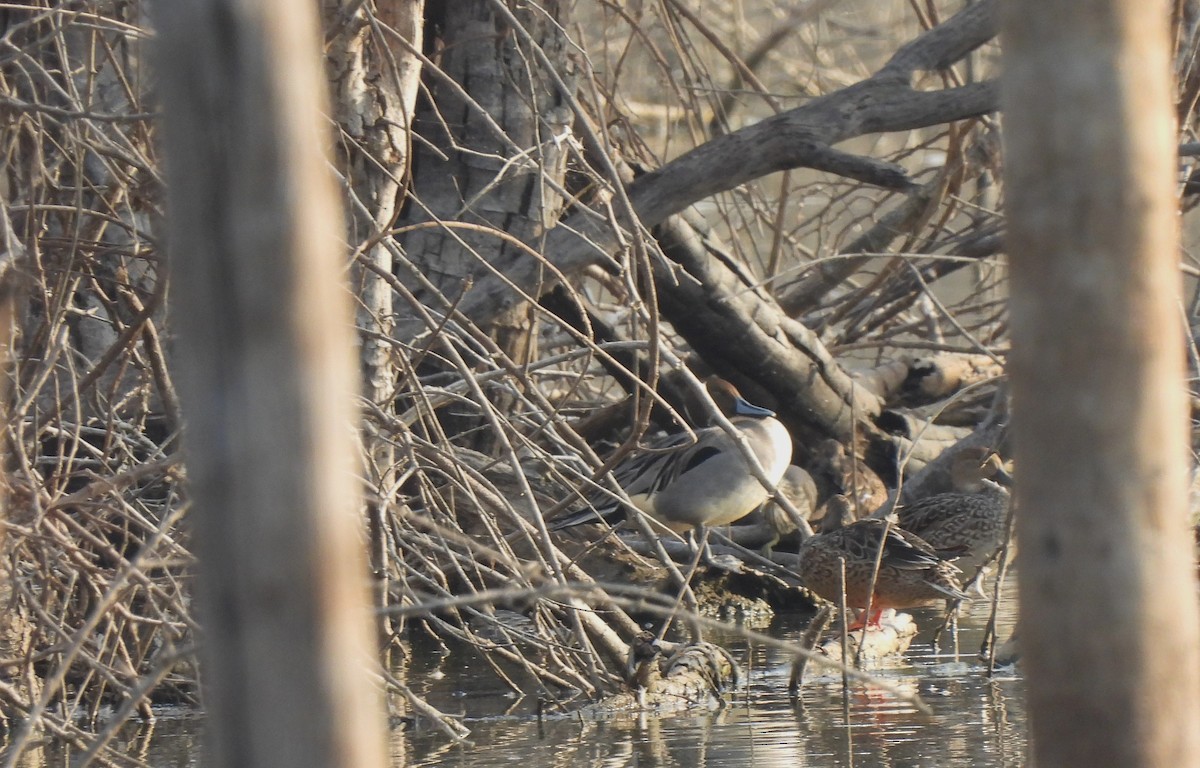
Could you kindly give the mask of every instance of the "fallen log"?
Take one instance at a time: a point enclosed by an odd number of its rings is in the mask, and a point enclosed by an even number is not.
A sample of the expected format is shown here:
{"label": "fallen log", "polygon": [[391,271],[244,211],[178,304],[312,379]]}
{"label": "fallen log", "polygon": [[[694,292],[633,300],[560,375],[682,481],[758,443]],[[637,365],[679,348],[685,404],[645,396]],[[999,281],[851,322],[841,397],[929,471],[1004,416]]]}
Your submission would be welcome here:
{"label": "fallen log", "polygon": [[[858,630],[849,633],[847,639],[847,652],[851,661],[856,661],[861,665],[875,665],[888,659],[897,657],[906,652],[917,633],[917,626],[911,615],[904,613],[894,613],[889,616],[886,612],[878,627],[869,627],[866,631]],[[820,652],[833,661],[841,662],[843,658],[841,637],[837,636],[825,641],[819,648]]]}

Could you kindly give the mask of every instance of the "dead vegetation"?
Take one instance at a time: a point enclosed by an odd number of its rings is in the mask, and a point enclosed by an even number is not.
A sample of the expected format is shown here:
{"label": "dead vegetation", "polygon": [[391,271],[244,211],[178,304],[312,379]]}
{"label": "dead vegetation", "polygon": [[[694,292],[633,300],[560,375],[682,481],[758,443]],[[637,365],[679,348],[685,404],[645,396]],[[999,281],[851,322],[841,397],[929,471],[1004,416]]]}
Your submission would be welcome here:
{"label": "dead vegetation", "polygon": [[[395,300],[395,336],[373,336],[391,374],[363,404],[364,476],[370,479],[372,569],[395,709],[435,720],[454,736],[462,729],[421,702],[403,678],[406,633],[417,631],[480,649],[500,681],[564,707],[622,689],[629,648],[642,629],[630,616],[671,612],[676,598],[613,584],[669,585],[681,575],[653,537],[639,555],[617,537],[592,550],[576,536],[550,535],[543,520],[579,501],[577,491],[603,482],[602,467],[656,429],[679,429],[689,370],[722,373],[786,419],[804,465],[819,438],[850,444],[892,488],[961,439],[1001,445],[1001,417],[993,418],[1006,347],[997,118],[992,113],[992,32],[985,22],[957,27],[962,37],[927,33],[959,9],[956,3],[810,3],[792,12],[773,4],[663,4],[584,4],[558,51],[514,32],[511,53],[548,89],[547,61],[578,89],[565,114],[533,113],[532,147],[475,92],[465,113],[485,126],[489,148],[468,147],[453,160],[482,169],[454,200],[420,173],[441,150],[434,126],[457,119],[446,110],[438,38],[450,35],[454,16],[426,29],[426,90],[415,128],[415,182],[389,231],[356,231],[348,248]],[[162,705],[197,706],[196,611],[190,600],[186,475],[180,406],[174,394],[152,75],[143,62],[150,33],[141,2],[94,0],[75,4],[3,4],[0,86],[5,170],[0,210],[21,246],[14,264],[21,304],[6,441],[8,489],[0,704],[16,751],[41,728],[119,764],[124,758],[101,749],[113,731],[102,726]],[[673,161],[786,114],[815,122],[809,154],[780,160],[775,173],[683,194],[645,220],[655,231],[611,226],[654,205]],[[847,108],[941,92],[977,98],[961,115],[929,98],[925,116],[899,112],[866,125],[830,125],[822,103]],[[509,190],[512,177],[541,183],[540,223],[520,238],[475,207]],[[413,245],[415,232],[454,241],[458,262],[431,266]],[[455,7],[506,18],[506,6],[481,0]],[[494,254],[502,244],[531,267],[518,275]],[[367,265],[364,255],[382,245],[395,273]],[[374,42],[405,50],[380,26]],[[476,298],[483,290],[505,292],[503,302]],[[578,226],[563,234],[554,210]],[[877,90],[856,102],[862,82]]]}

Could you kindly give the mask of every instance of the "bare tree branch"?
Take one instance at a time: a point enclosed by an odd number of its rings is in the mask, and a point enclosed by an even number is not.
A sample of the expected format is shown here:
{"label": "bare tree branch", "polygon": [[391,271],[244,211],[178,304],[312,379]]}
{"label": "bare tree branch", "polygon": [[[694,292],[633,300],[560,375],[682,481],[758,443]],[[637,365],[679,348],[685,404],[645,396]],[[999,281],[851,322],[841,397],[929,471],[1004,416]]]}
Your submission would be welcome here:
{"label": "bare tree branch", "polygon": [[[866,134],[927,127],[986,114],[997,109],[997,86],[991,81],[936,91],[915,91],[910,82],[915,72],[947,66],[991,39],[996,31],[994,0],[982,0],[903,47],[877,74],[863,81],[704,144],[632,182],[627,195],[641,225],[652,227],[697,201],[774,172],[828,162],[831,145]],[[549,232],[543,249],[562,272],[570,273],[604,260],[623,239],[610,225],[611,219],[588,208],[570,215]],[[487,323],[522,300],[498,278],[481,275],[457,306],[461,312],[476,322]],[[515,259],[501,267],[506,280],[530,292],[548,289],[543,268],[529,259]],[[412,320],[399,329],[402,338],[417,335],[424,326]],[[440,303],[430,299],[428,306],[437,307]]]}

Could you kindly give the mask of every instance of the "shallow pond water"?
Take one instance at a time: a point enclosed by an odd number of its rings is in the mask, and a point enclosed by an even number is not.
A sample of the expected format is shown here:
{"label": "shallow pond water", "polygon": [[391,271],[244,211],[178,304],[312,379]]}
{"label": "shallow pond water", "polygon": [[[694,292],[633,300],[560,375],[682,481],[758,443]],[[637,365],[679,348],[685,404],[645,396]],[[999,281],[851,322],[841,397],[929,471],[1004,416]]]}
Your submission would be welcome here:
{"label": "shallow pond water", "polygon": [[[855,682],[844,697],[840,675],[810,665],[803,688],[795,699],[786,692],[791,658],[778,650],[750,643],[735,631],[707,637],[729,648],[742,666],[744,680],[721,711],[662,715],[622,714],[601,719],[557,716],[534,719],[536,703],[532,698],[516,699],[497,683],[485,663],[456,654],[441,660],[428,657],[408,670],[410,685],[441,710],[461,717],[472,732],[467,742],[456,745],[427,724],[391,732],[393,765],[438,767],[525,766],[680,766],[684,768],[750,765],[760,768],[816,766],[1017,766],[1025,764],[1026,732],[1023,680],[1009,668],[990,676],[975,657],[990,607],[980,600],[967,611],[960,625],[960,656],[932,651],[926,629],[901,661],[873,674],[906,691],[918,694],[931,710],[928,714],[882,690]],[[161,718],[156,724],[131,726],[123,733],[120,749],[156,768],[199,766],[200,720],[193,718]],[[79,754],[50,744],[25,756],[23,768],[65,768],[76,763]],[[769,634],[797,640],[807,615],[778,616]],[[1013,600],[1004,601],[998,619],[1001,638],[1007,637],[1014,621]],[[929,611],[916,614],[921,627],[935,627],[939,618]]]}
{"label": "shallow pond water", "polygon": [[[932,711],[926,715],[910,703],[874,687],[852,683],[847,702],[839,675],[811,666],[797,698],[787,694],[791,658],[776,649],[753,645],[736,633],[709,637],[730,649],[741,664],[746,678],[721,712],[654,715],[627,714],[598,719],[560,717],[531,720],[534,702],[510,699],[495,688],[481,690],[469,668],[423,690],[433,703],[462,717],[472,732],[467,744],[452,745],[435,732],[417,729],[398,738],[392,746],[410,766],[577,765],[600,766],[679,766],[688,767],[753,765],[757,768],[809,766],[1017,766],[1025,764],[1026,732],[1023,680],[1010,669],[1001,669],[989,678],[984,664],[975,658],[990,607],[981,601],[964,615],[958,640],[963,655],[932,652],[929,632],[923,632],[903,660],[873,673],[896,687],[919,695]],[[800,616],[779,616],[769,633],[795,640],[804,627]],[[1002,639],[1011,631],[1014,615],[1003,607],[997,619]],[[927,612],[917,614],[921,627],[937,625],[937,617]]]}

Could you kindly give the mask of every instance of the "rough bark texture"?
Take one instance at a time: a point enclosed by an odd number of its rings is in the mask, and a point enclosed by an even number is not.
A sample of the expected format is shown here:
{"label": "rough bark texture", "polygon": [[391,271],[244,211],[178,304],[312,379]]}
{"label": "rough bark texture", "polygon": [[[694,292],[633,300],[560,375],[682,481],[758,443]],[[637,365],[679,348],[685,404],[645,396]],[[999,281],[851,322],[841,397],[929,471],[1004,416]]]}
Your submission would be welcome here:
{"label": "rough bark texture", "polygon": [[[425,307],[439,313],[465,293],[475,280],[501,278],[511,262],[537,262],[531,249],[540,250],[546,231],[556,222],[565,203],[564,182],[572,112],[563,103],[569,96],[550,77],[538,57],[543,55],[553,62],[558,76],[572,80],[568,41],[562,24],[567,5],[556,0],[519,8],[509,17],[506,6],[486,0],[451,0],[432,10],[432,28],[440,33],[429,43],[441,72],[429,80],[429,98],[422,103],[413,128],[421,137],[414,147],[413,180],[414,199],[399,222],[408,267],[397,270],[427,300],[433,298],[421,288],[427,280],[441,299],[428,300]],[[516,365],[525,365],[535,357],[537,336],[530,322],[530,308],[518,300],[495,312],[480,327],[492,336],[499,351]],[[487,392],[502,414],[509,412],[514,401],[511,393],[501,388]],[[496,448],[494,434],[477,431],[474,447],[489,454]],[[474,430],[480,422],[475,414],[468,414],[452,427],[455,432]],[[397,336],[406,342],[413,337],[413,328],[402,317]]]}
{"label": "rough bark texture", "polygon": [[[369,14],[362,4],[343,0],[325,0],[323,12],[331,38],[327,44],[326,60],[340,136],[335,145],[337,162],[345,175],[350,215],[349,242],[368,244],[358,258],[389,272],[393,266],[389,251],[377,242],[394,221],[402,195],[402,185],[408,172],[409,150],[408,126],[412,118],[420,75],[420,61],[414,52],[420,48],[423,25],[423,0],[401,0],[380,4],[378,17]],[[394,395],[395,366],[393,346],[387,342],[392,330],[392,291],[385,281],[372,271],[357,265],[353,273],[359,302],[356,319],[363,334],[361,351],[366,398],[385,409]],[[400,39],[383,33],[381,27],[393,31]]]}
{"label": "rough bark texture", "polygon": [[[502,279],[511,262],[536,263],[522,243],[538,248],[546,230],[554,224],[566,200],[555,189],[565,176],[566,143],[562,141],[573,119],[562,92],[546,77],[531,47],[538,46],[559,65],[566,65],[567,39],[558,23],[565,6],[556,0],[521,10],[518,17],[532,39],[525,40],[489,0],[449,0],[439,8],[441,21],[432,26],[444,31],[436,41],[442,75],[429,81],[431,99],[420,108],[414,128],[424,139],[415,147],[413,185],[419,204],[414,204],[399,224],[413,229],[400,237],[412,267],[424,275],[443,296],[455,301],[475,280]],[[497,319],[520,302],[513,301],[488,316]],[[421,226],[436,221],[462,222],[446,228]],[[429,300],[427,306],[439,311],[445,302]],[[414,335],[401,328],[398,336],[406,340]],[[499,239],[506,234],[520,242]]]}
{"label": "rough bark texture", "polygon": [[200,571],[211,761],[212,765],[379,766],[384,764],[382,705],[370,678],[372,651],[362,578],[365,568],[358,515],[351,314],[339,248],[343,232],[325,150],[324,99],[315,9],[281,0],[254,4],[214,1],[160,6],[160,53],[169,177],[175,310],[179,340],[179,370],[187,406],[187,444]]}
{"label": "rough bark texture", "polygon": [[[642,225],[652,227],[706,197],[777,171],[799,167],[822,169],[883,186],[902,189],[909,185],[902,171],[895,166],[850,155],[831,148],[834,144],[869,133],[906,130],[984,114],[997,109],[996,83],[986,82],[937,91],[917,91],[910,86],[916,72],[946,66],[988,41],[995,33],[995,2],[983,0],[902,48],[882,70],[864,81],[706,143],[636,180],[627,191],[628,200]],[[494,273],[476,272],[472,283],[462,281],[460,269],[447,271],[438,287],[469,317],[482,325],[512,308],[529,293],[541,293],[549,287],[546,265],[516,250],[507,257],[490,261]],[[625,235],[609,226],[611,216],[587,210],[572,215],[548,232],[542,251],[551,257],[554,269],[569,274],[606,260],[625,240]],[[398,327],[402,339],[419,333],[420,323]],[[417,292],[429,306],[445,305],[424,291]],[[616,203],[612,215],[628,222],[628,211]],[[497,35],[483,26],[478,32],[485,40]],[[491,160],[489,180],[501,161]]]}
{"label": "rough bark texture", "polygon": [[[385,420],[394,415],[395,392],[399,369],[394,336],[394,293],[382,274],[393,272],[392,251],[382,242],[384,233],[392,226],[402,203],[409,162],[409,134],[421,72],[420,50],[424,25],[424,0],[394,0],[369,8],[351,0],[324,0],[323,15],[327,32],[326,69],[332,86],[334,111],[340,132],[335,148],[335,161],[343,173],[349,213],[349,243],[365,245],[352,268],[352,286],[357,297],[356,322],[360,332],[360,356],[364,397]],[[365,473],[368,487],[380,490],[366,505],[370,531],[371,564],[375,582],[374,605],[384,607],[388,593],[384,501],[393,497],[396,483],[395,452],[391,441],[378,439],[367,442]]]}
{"label": "rough bark texture", "polygon": [[1008,192],[1012,270],[1012,378],[1016,461],[1021,473],[1017,491],[1023,662],[1028,673],[1034,762],[1040,766],[1195,766],[1200,757],[1200,631],[1190,541],[1185,526],[1186,432],[1178,260],[1173,105],[1169,57],[1169,4],[1116,0],[1066,2],[1016,1],[1005,6],[1005,86]]}

